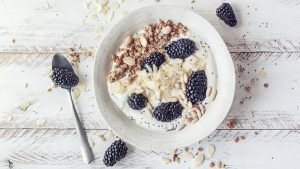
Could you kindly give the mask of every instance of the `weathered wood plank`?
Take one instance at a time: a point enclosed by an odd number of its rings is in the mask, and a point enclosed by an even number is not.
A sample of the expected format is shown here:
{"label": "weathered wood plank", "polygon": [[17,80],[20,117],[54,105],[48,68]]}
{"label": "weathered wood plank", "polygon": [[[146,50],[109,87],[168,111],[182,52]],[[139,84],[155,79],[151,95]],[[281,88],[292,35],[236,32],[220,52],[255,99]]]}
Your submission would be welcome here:
{"label": "weathered wood plank", "polygon": [[[235,99],[231,110],[228,115],[227,119],[237,119],[236,129],[300,129],[299,96],[300,96],[298,75],[300,60],[300,53],[249,53],[232,53],[235,65],[241,65],[245,70],[243,73],[239,72],[239,66],[236,67],[237,75],[237,83]],[[55,89],[47,93],[47,89],[51,86],[51,82],[47,74],[47,70],[50,66],[52,53],[48,54],[0,54],[0,76],[1,80],[0,87],[0,96],[1,104],[6,106],[0,106],[0,128],[37,128],[36,121],[41,118],[48,120],[44,128],[73,128],[73,121],[66,98],[66,93],[59,89]],[[90,129],[99,129],[107,127],[101,121],[100,115],[96,109],[92,91],[91,76],[92,57],[83,57],[79,66],[81,76],[87,83],[87,88],[79,97],[77,101],[80,116],[82,117],[85,128]],[[26,111],[19,110],[18,105],[24,99],[33,103]],[[241,85],[250,85],[251,91],[247,92]],[[222,129],[226,128],[225,122],[218,128]],[[269,87],[265,88],[263,83],[268,83]],[[253,77],[255,82],[249,83]],[[14,118],[9,122],[10,115]],[[24,88],[26,83],[28,83],[28,87]],[[239,103],[243,100],[243,104]]]}
{"label": "weathered wood plank", "polygon": [[[104,132],[104,130],[87,130],[88,136],[93,141],[94,145],[92,149],[95,154],[96,160],[90,165],[84,165],[81,159],[80,152],[78,148],[76,137],[75,130],[71,129],[64,130],[56,129],[0,129],[0,146],[1,150],[0,159],[0,168],[8,168],[9,162],[13,169],[22,169],[39,167],[48,168],[100,168],[104,167],[102,160],[104,151],[112,141],[102,142],[96,137]],[[204,152],[207,156],[207,144],[214,144],[216,147],[216,154],[211,158],[206,157],[206,161],[200,168],[208,168],[209,161],[221,161],[227,165],[227,168],[234,169],[244,168],[243,169],[281,168],[286,165],[289,169],[297,169],[300,164],[299,160],[299,146],[298,141],[300,138],[300,130],[260,130],[256,136],[253,130],[217,130],[207,138],[198,143],[196,143],[189,147],[194,154],[199,146],[204,148]],[[165,164],[160,160],[161,156],[173,157],[171,152],[153,152],[140,150],[130,146],[128,154],[125,159],[121,160],[115,167],[116,168],[174,168],[187,168],[191,165],[190,161],[182,157],[181,153],[178,154],[181,159],[181,164],[171,163],[173,164]],[[247,138],[238,142],[234,142],[234,138],[238,136],[244,136]]]}
{"label": "weathered wood plank", "polygon": [[[61,1],[57,0],[51,1],[47,1],[30,0],[25,2],[16,0],[1,1],[0,6],[0,18],[1,22],[0,29],[0,51],[23,51],[27,49],[36,50],[36,45],[39,48],[65,48],[73,45],[79,43],[86,47],[91,47],[96,46],[99,40],[94,40],[95,29],[98,25],[102,25],[105,33],[111,25],[122,17],[121,13],[124,11],[129,11],[145,6],[155,4],[154,0],[150,1],[143,0],[139,1],[126,0],[115,13],[112,22],[106,23],[107,16],[101,16],[95,21],[87,19],[84,24],[81,23],[88,13],[84,5],[82,0],[73,0]],[[300,6],[298,0],[284,1],[269,1],[251,0],[246,2],[235,0],[231,1],[240,24],[233,28],[227,26],[216,17],[215,10],[222,2],[216,1],[196,0],[194,4],[189,1],[173,0],[161,0],[158,4],[173,5],[189,9],[193,8],[194,11],[200,14],[213,24],[223,37],[231,52],[254,51],[275,51],[279,52],[294,51],[300,51],[300,35],[297,25],[300,25],[299,14]],[[13,38],[16,42],[12,43]]]}

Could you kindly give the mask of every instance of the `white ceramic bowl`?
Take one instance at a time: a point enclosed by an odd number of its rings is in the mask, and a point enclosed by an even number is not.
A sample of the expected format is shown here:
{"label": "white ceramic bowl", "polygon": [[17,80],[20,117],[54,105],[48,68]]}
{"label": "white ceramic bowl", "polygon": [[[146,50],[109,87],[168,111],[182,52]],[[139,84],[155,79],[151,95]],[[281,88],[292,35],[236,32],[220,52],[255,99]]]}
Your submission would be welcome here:
{"label": "white ceramic bowl", "polygon": [[[221,37],[212,25],[202,17],[190,10],[167,6],[156,6],[145,7],[135,10],[115,24],[111,30],[105,35],[100,44],[94,60],[93,79],[94,89],[97,106],[104,120],[111,129],[119,136],[127,142],[142,149],[161,150],[170,150],[176,148],[187,146],[204,138],[215,130],[225,118],[231,106],[233,100],[235,88],[235,72],[232,60],[229,52]],[[209,44],[215,63],[218,76],[216,86],[218,91],[214,102],[210,104],[202,118],[196,123],[180,131],[175,131],[169,132],[165,131],[157,131],[144,128],[134,123],[119,109],[111,99],[108,92],[106,77],[111,67],[111,56],[121,44],[125,36],[134,33],[140,29],[146,24],[156,22],[158,18],[165,20],[169,19],[175,22],[180,22],[188,28],[193,33],[199,36]]]}

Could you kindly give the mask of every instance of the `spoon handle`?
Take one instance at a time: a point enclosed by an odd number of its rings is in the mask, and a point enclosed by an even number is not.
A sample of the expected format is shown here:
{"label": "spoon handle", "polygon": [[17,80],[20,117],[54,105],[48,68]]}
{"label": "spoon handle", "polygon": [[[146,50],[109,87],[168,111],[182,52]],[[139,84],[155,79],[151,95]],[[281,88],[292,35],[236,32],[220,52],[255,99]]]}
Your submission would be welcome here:
{"label": "spoon handle", "polygon": [[79,118],[75,107],[73,101],[72,97],[71,90],[68,90],[69,96],[73,111],[75,119],[76,128],[77,134],[79,138],[80,147],[83,160],[86,164],[90,163],[93,159],[93,154],[89,145],[89,143],[86,134],[81,125],[80,119]]}

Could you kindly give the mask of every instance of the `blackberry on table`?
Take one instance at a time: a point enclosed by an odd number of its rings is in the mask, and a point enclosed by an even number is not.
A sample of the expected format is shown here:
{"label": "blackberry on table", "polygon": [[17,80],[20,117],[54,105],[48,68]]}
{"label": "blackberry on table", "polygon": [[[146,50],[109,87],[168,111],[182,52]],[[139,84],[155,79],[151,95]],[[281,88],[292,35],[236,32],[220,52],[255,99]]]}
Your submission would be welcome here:
{"label": "blackberry on table", "polygon": [[189,101],[193,104],[195,104],[204,100],[206,96],[207,84],[207,78],[204,70],[199,71],[193,72],[192,73],[188,80],[186,87],[186,95]]}
{"label": "blackberry on table", "polygon": [[73,72],[68,69],[64,68],[54,68],[52,72],[51,78],[54,83],[59,85],[59,86],[63,88],[68,89],[72,87],[77,85],[79,81],[79,79],[77,75]]}
{"label": "blackberry on table", "polygon": [[181,105],[179,101],[175,102],[172,102],[162,103],[158,106],[155,109],[153,113],[156,120],[163,122],[169,122],[179,117],[181,117],[183,109],[184,109],[182,105]]}
{"label": "blackberry on table", "polygon": [[135,110],[140,110],[146,107],[147,105],[148,100],[141,92],[140,94],[132,93],[128,98],[127,102],[128,102],[129,107]]}
{"label": "blackberry on table", "polygon": [[176,58],[184,59],[191,55],[195,52],[196,48],[195,42],[191,40],[186,38],[183,38],[176,41],[171,42],[168,46],[165,47],[165,49],[167,53],[170,57],[171,58],[175,59]]}
{"label": "blackberry on table", "polygon": [[154,52],[152,53],[145,59],[141,65],[141,69],[143,70],[145,69],[148,73],[149,71],[146,66],[147,65],[152,69],[153,69],[153,65],[155,65],[159,70],[160,65],[164,63],[165,62],[165,58],[164,54],[163,54],[159,52]]}
{"label": "blackberry on table", "polygon": [[237,23],[236,17],[232,8],[230,4],[228,3],[221,3],[223,4],[216,9],[216,14],[219,18],[220,19],[226,23],[224,24],[226,24],[232,27],[236,25]]}
{"label": "blackberry on table", "polygon": [[106,166],[113,166],[118,161],[125,157],[127,153],[128,147],[127,148],[126,143],[121,140],[117,140],[116,142],[115,140],[105,152],[104,156],[103,161]]}

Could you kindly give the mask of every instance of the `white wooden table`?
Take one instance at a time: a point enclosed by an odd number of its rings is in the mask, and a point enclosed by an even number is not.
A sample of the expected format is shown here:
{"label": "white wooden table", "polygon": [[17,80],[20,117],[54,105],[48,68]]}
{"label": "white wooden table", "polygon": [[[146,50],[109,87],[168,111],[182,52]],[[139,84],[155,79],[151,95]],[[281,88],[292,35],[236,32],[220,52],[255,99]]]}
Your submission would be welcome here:
{"label": "white wooden table", "polygon": [[[67,49],[79,43],[85,48],[92,50],[96,47],[99,40],[94,40],[96,26],[102,25],[104,32],[115,22],[121,18],[124,11],[130,11],[146,5],[155,4],[154,0],[126,0],[115,13],[111,22],[106,23],[107,16],[101,16],[96,20],[86,19],[84,24],[82,20],[88,13],[81,0],[1,0],[0,5],[0,132],[0,168],[23,169],[45,168],[58,169],[71,169],[104,168],[102,161],[104,151],[112,141],[102,142],[96,137],[105,132],[107,128],[100,119],[100,114],[96,109],[92,91],[91,76],[93,58],[82,56],[79,68],[81,75],[87,83],[87,89],[77,98],[77,104],[83,124],[93,145],[96,160],[90,165],[83,164],[78,146],[73,120],[66,97],[66,93],[58,88],[48,92],[51,82],[47,74],[53,54],[57,52],[66,53]],[[158,4],[167,4],[189,8],[200,14],[213,24],[220,33],[226,42],[236,66],[240,63],[245,69],[244,73],[239,72],[237,66],[237,83],[235,99],[231,110],[226,119],[236,119],[237,125],[232,129],[226,128],[226,121],[213,133],[209,137],[189,147],[196,149],[200,145],[206,148],[207,144],[213,144],[217,147],[216,154],[205,162],[200,168],[207,168],[210,161],[223,161],[230,169],[257,169],[278,168],[299,169],[300,163],[300,57],[300,0],[255,0],[243,1],[234,0],[230,2],[234,8],[238,21],[238,26],[231,28],[219,21],[215,14],[215,9],[223,2],[218,0],[196,0],[194,4],[187,0],[161,0]],[[130,146],[128,155],[115,166],[115,168],[190,168],[190,162],[182,160],[180,164],[164,164],[160,159],[162,155],[173,156],[167,152],[161,152],[143,151]],[[18,105],[22,100],[28,100],[33,104],[25,111],[19,110]],[[246,136],[245,140],[234,143],[235,136]],[[46,124],[42,126],[36,125],[39,119],[47,120]],[[251,92],[245,91],[241,85],[250,85]],[[258,81],[250,84],[250,79],[259,77]],[[263,83],[268,83],[270,87],[264,88]],[[244,99],[243,105],[239,103]],[[16,39],[14,44],[11,39]]]}

